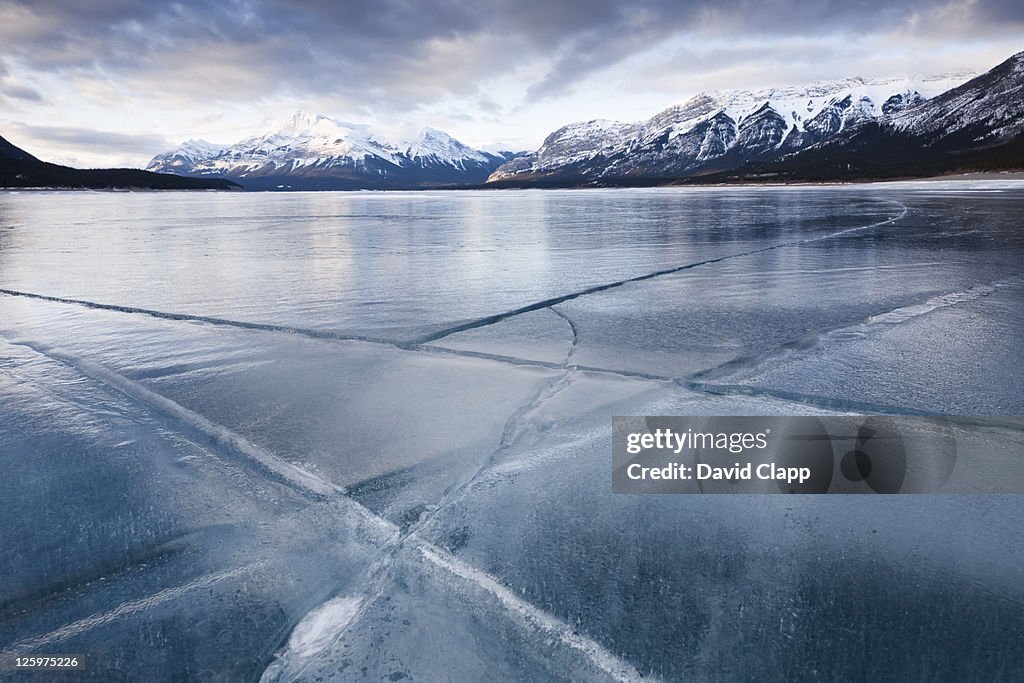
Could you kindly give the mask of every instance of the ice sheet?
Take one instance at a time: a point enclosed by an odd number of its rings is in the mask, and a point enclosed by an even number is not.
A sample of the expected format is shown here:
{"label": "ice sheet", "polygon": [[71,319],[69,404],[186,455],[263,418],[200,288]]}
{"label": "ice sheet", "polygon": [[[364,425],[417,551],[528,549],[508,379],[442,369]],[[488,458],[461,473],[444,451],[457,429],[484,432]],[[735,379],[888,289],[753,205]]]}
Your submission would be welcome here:
{"label": "ice sheet", "polygon": [[[806,678],[1011,678],[1024,668],[1018,645],[1024,611],[1021,507],[1015,496],[872,498],[625,496],[610,493],[610,420],[613,415],[817,414],[834,410],[1010,415],[1021,412],[1023,237],[1019,229],[1019,184],[943,183],[865,187],[461,193],[171,194],[0,194],[0,545],[0,652],[84,652],[95,657],[85,678],[252,680],[351,678],[598,680],[736,678],[766,680],[802,661]],[[1017,436],[1010,424],[968,425],[971,444],[1005,444],[985,476],[997,477]]]}

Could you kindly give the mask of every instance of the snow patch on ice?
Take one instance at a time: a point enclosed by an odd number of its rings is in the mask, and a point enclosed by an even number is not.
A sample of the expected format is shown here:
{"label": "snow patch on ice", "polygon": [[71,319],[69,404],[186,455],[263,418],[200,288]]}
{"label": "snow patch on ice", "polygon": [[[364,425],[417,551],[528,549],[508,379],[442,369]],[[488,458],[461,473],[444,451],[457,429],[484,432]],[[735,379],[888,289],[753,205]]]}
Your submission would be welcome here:
{"label": "snow patch on ice", "polygon": [[873,316],[866,321],[866,325],[879,324],[897,324],[926,314],[936,310],[975,300],[989,295],[999,290],[1024,284],[1024,275],[1018,275],[995,282],[977,285],[965,291],[948,293],[932,297],[923,303],[904,307]]}
{"label": "snow patch on ice", "polygon": [[363,600],[353,596],[345,596],[330,600],[309,613],[295,628],[289,640],[288,650],[301,657],[308,657],[316,654],[325,649],[357,616],[363,604]]}

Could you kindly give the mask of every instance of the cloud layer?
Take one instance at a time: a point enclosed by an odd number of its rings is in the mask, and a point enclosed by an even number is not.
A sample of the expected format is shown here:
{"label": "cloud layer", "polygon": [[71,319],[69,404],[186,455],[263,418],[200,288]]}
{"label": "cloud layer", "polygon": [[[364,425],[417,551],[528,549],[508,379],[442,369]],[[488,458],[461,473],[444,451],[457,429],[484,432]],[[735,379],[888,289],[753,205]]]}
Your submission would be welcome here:
{"label": "cloud layer", "polygon": [[[708,65],[705,57],[717,49],[714,69],[748,68],[759,63],[756,52],[707,47],[708,41],[759,41],[786,45],[788,41],[814,39],[823,50],[874,35],[921,46],[987,40],[1008,43],[1024,34],[1024,4],[1016,0],[970,0],[946,3],[920,0],[665,0],[547,0],[348,0],[342,3],[310,0],[226,0],[215,3],[186,0],[166,4],[135,0],[49,1],[0,0],[0,112],[47,101],[76,96],[86,103],[123,98],[129,103],[199,112],[256,102],[314,99],[359,116],[398,116],[447,106],[451,121],[567,97],[635,59],[665,57],[655,70],[677,69],[687,76]],[[773,50],[773,64],[785,71],[784,50]],[[39,83],[64,85],[67,92],[51,92]],[[638,89],[647,83],[642,73],[635,80]]]}
{"label": "cloud layer", "polygon": [[626,3],[610,0],[584,0],[499,2],[483,0],[351,0],[343,3],[293,0],[158,3],[129,0],[0,3],[0,46],[34,70],[78,72],[100,70],[136,82],[162,83],[213,99],[260,96],[270,90],[336,92],[358,101],[369,95],[386,106],[412,108],[427,98],[472,91],[477,81],[529,62],[543,62],[539,78],[529,85],[532,96],[555,94],[593,73],[678,34],[802,36],[825,33],[841,34],[892,29],[969,36],[995,31],[1019,31],[1024,25],[1024,3],[1006,0],[942,3],[913,0],[763,0],[650,0]]}

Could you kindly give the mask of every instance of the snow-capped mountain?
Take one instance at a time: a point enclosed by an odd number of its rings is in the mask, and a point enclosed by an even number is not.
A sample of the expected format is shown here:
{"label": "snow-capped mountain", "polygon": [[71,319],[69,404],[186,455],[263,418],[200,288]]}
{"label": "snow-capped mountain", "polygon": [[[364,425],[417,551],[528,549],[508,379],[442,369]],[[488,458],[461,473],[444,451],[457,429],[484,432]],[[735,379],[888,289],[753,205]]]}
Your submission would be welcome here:
{"label": "snow-capped mountain", "polygon": [[947,138],[968,131],[982,132],[979,137],[972,137],[972,141],[978,143],[993,142],[1021,133],[1024,116],[1024,52],[1020,52],[991,70],[915,108],[894,113],[882,122],[894,130],[920,136],[940,136]]}
{"label": "snow-capped mountain", "polygon": [[644,121],[630,124],[602,121],[571,124],[551,133],[537,152],[515,159],[493,173],[488,182],[510,183],[527,182],[599,182],[612,179],[678,177],[732,168],[752,160],[770,159],[815,145],[865,121],[873,121],[911,109],[970,78],[971,74],[878,80],[855,78],[793,87],[752,90],[732,90],[701,93]]}
{"label": "snow-capped mountain", "polygon": [[929,175],[972,170],[1024,169],[1024,52],[1020,52],[989,71],[959,86],[915,106],[851,127],[824,141],[768,164],[758,164],[742,171],[746,177],[762,176],[777,179],[840,178],[873,178]]}
{"label": "snow-capped mountain", "polygon": [[200,161],[218,156],[225,149],[227,145],[217,145],[203,140],[189,139],[178,148],[164,154],[157,155],[148,165],[147,170],[185,175]]}
{"label": "snow-capped mountain", "polygon": [[178,149],[156,156],[146,169],[196,177],[217,176],[236,180],[250,189],[394,189],[482,183],[494,169],[514,156],[510,153],[493,154],[472,149],[442,131],[425,127],[407,137],[390,137],[365,125],[342,122],[323,115],[296,111],[264,133],[225,147],[191,139]]}

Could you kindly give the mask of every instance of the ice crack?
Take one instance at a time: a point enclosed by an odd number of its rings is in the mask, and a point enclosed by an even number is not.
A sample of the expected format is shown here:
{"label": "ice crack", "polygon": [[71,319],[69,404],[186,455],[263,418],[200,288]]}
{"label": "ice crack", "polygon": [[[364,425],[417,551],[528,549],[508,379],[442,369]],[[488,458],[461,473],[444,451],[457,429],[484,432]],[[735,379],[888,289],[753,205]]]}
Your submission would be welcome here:
{"label": "ice crack", "polygon": [[424,344],[437,341],[457,333],[488,326],[527,313],[555,306],[581,297],[602,292],[628,284],[645,281],[699,267],[770,251],[825,240],[860,231],[878,227],[898,221],[906,215],[909,210],[907,206],[894,200],[886,200],[898,205],[902,210],[895,216],[872,224],[850,228],[823,235],[801,239],[759,248],[747,251],[680,265],[629,278],[590,287],[574,292],[536,302],[504,312],[461,323],[417,339],[415,343]]}

